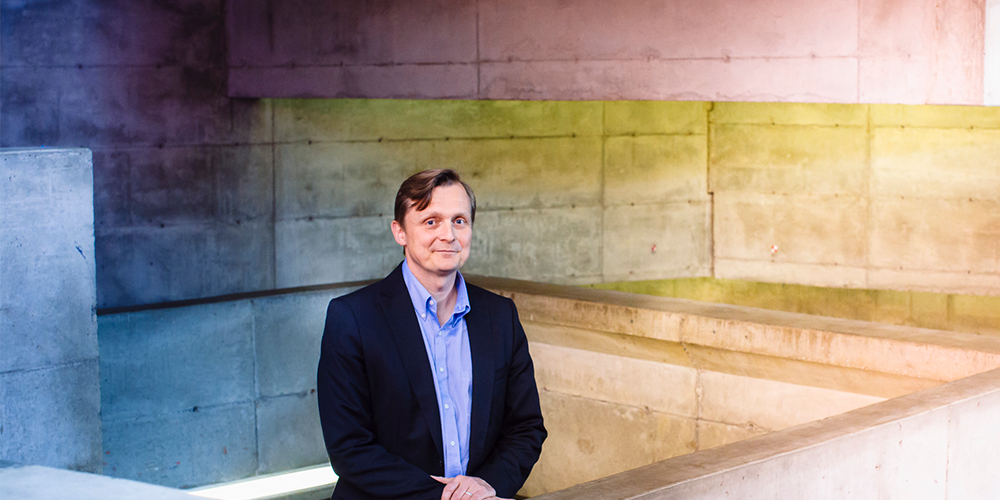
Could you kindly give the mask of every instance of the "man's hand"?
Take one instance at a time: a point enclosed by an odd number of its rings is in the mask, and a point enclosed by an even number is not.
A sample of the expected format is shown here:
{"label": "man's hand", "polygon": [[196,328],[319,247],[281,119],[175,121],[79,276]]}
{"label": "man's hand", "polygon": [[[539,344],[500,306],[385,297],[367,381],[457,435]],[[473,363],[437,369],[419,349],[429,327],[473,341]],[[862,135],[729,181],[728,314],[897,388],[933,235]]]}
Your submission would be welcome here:
{"label": "man's hand", "polygon": [[432,478],[446,485],[441,496],[441,500],[483,500],[488,499],[507,500],[505,499],[497,499],[495,489],[485,481],[477,477],[465,476],[461,475],[451,478],[440,477],[431,475]]}

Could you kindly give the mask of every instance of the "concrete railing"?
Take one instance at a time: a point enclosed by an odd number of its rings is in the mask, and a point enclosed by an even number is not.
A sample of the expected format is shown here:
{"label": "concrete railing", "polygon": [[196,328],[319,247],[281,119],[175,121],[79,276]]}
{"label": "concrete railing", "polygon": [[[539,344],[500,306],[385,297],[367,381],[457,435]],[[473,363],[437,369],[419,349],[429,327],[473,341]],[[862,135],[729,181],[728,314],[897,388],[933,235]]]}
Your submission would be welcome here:
{"label": "concrete railing", "polygon": [[[1000,338],[663,298],[505,280],[480,279],[475,281],[515,299],[531,345],[545,418],[551,432],[539,462],[522,493],[532,495],[554,491],[622,471],[811,422],[1000,367]],[[746,455],[746,448],[738,448],[723,464]]]}
{"label": "concrete railing", "polygon": [[[717,450],[738,450],[714,467],[757,460],[746,448],[714,447],[784,429],[1000,367],[1000,339],[962,334],[572,287],[469,276],[470,281],[514,298],[529,339],[550,437],[522,495],[543,494],[695,452],[695,456],[722,457]],[[141,310],[103,311],[99,318],[101,386],[106,474],[171,486],[195,486],[290,469],[326,461],[315,403],[315,372],[326,302],[361,285],[353,283]],[[798,445],[791,439],[777,456]]]}
{"label": "concrete railing", "polygon": [[323,463],[328,461],[320,429],[315,390],[316,371],[327,302],[358,287],[358,283],[343,284],[186,303],[154,309],[102,311],[98,318],[101,384],[101,421],[104,429],[105,475],[174,487],[191,487],[235,480]]}
{"label": "concrete railing", "polygon": [[6,467],[0,462],[0,498],[22,500],[48,500],[56,498],[71,498],[75,500],[129,500],[144,499],[167,500],[203,500],[180,490],[140,482],[107,477],[97,474],[80,472],[35,465]]}
{"label": "concrete railing", "polygon": [[843,499],[848,498],[964,499],[1000,498],[1000,481],[996,481],[996,465],[1000,460],[1000,434],[995,430],[1000,413],[1000,369],[992,371],[760,437],[672,459],[537,497],[538,500],[681,499],[689,500],[731,498]]}

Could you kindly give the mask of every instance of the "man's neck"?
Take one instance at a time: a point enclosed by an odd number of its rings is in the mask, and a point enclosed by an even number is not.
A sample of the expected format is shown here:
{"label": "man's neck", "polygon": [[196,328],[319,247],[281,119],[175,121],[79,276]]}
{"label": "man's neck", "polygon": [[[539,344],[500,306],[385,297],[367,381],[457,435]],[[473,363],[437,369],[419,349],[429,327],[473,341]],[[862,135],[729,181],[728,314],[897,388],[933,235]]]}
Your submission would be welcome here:
{"label": "man's neck", "polygon": [[439,325],[443,326],[445,322],[449,319],[454,311],[457,300],[457,271],[444,276],[427,273],[419,272],[409,265],[409,260],[406,264],[413,275],[427,291],[435,301]]}

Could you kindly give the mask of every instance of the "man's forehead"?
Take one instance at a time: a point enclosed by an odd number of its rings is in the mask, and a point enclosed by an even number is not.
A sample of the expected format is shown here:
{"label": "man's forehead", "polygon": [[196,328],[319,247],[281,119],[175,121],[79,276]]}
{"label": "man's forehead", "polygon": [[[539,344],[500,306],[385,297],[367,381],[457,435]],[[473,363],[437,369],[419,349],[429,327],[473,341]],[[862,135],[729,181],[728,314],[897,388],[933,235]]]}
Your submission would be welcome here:
{"label": "man's forehead", "polygon": [[438,212],[442,210],[456,211],[470,215],[471,213],[471,200],[463,186],[456,184],[450,184],[434,188],[430,195],[428,205],[422,210],[417,210],[417,203],[411,202],[407,210],[407,214],[419,214],[421,215]]}

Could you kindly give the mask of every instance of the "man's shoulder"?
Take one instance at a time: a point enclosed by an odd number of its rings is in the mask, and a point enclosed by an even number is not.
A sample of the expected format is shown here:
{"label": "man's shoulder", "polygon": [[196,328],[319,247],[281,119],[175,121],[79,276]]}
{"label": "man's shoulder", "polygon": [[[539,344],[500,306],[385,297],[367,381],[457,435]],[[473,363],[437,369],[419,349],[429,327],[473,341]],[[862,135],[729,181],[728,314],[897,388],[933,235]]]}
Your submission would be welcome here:
{"label": "man's shoulder", "polygon": [[513,301],[509,298],[473,284],[466,281],[466,285],[471,302],[490,305],[491,306],[509,307],[513,305]]}
{"label": "man's shoulder", "polygon": [[393,295],[397,293],[401,290],[405,290],[402,280],[399,267],[398,267],[385,278],[374,282],[346,294],[336,297],[331,300],[331,305],[336,303],[353,306],[373,305],[379,298]]}

